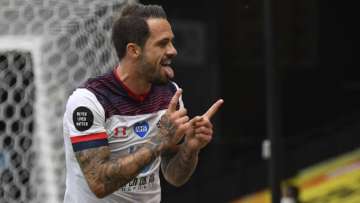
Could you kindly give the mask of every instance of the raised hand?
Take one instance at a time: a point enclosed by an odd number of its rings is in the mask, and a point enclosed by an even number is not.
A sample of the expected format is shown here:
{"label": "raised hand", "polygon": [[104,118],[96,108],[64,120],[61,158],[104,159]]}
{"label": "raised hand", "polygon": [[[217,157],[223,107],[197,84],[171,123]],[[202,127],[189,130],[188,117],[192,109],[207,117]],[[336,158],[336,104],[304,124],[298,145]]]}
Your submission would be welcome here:
{"label": "raised hand", "polygon": [[167,110],[160,120],[158,124],[159,129],[160,133],[150,141],[155,145],[160,145],[160,153],[165,150],[166,150],[175,145],[181,140],[185,133],[192,125],[188,122],[189,118],[187,115],[187,110],[182,107],[177,110],[178,101],[182,93],[182,89],[179,89],[172,98],[170,102]]}
{"label": "raised hand", "polygon": [[[197,116],[187,122],[180,125],[174,137],[181,137],[185,131],[185,141],[175,149],[176,153],[164,153],[162,157],[162,169],[165,179],[170,183],[176,186],[179,186],[183,184],[190,178],[194,171],[196,167],[198,160],[198,155],[199,151],[209,143],[212,137],[213,132],[212,125],[210,121],[211,117],[215,114],[223,103],[223,100],[219,100],[211,106],[206,113],[201,116]],[[171,109],[169,107],[169,112]]]}
{"label": "raised hand", "polygon": [[212,105],[202,116],[197,116],[190,120],[189,122],[192,126],[192,130],[188,130],[185,139],[185,143],[189,150],[194,151],[198,151],[204,147],[212,140],[213,134],[213,126],[210,120],[216,112],[217,112],[224,102],[222,99],[220,99]]}

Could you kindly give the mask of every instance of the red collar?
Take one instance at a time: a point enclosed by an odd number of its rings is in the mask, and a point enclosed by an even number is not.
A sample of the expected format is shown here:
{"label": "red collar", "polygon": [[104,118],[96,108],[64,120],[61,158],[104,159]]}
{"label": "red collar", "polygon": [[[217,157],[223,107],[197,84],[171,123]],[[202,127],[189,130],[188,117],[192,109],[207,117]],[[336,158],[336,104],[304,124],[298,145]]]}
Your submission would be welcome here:
{"label": "red collar", "polygon": [[115,78],[122,87],[123,87],[130,97],[137,101],[142,102],[146,99],[147,95],[151,92],[149,90],[147,93],[141,94],[140,95],[135,93],[126,86],[121,80],[119,75],[116,71],[116,67],[113,71],[113,73],[115,77]]}

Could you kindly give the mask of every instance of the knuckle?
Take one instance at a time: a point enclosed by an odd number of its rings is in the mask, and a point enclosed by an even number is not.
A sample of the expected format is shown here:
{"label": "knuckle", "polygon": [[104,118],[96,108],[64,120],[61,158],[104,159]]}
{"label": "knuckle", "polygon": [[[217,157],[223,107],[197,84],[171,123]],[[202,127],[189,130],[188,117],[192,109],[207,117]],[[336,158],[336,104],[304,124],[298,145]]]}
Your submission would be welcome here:
{"label": "knuckle", "polygon": [[178,127],[183,131],[186,131],[189,127],[190,126],[186,123],[187,124],[184,124]]}
{"label": "knuckle", "polygon": [[174,125],[178,128],[181,126],[181,122],[179,120],[175,120],[177,121],[174,121]]}
{"label": "knuckle", "polygon": [[182,125],[178,127],[178,131],[182,132],[186,130],[185,129],[183,125]]}
{"label": "knuckle", "polygon": [[210,123],[210,121],[208,117],[204,117],[203,120],[204,118],[204,122],[209,123]]}
{"label": "knuckle", "polygon": [[172,114],[168,116],[170,121],[174,123],[174,122],[176,119],[176,114]]}
{"label": "knuckle", "polygon": [[169,118],[171,115],[171,113],[169,109],[167,109],[167,110],[163,116],[161,117],[164,118]]}
{"label": "knuckle", "polygon": [[176,98],[175,97],[170,101],[169,105],[171,106],[175,106],[176,104]]}

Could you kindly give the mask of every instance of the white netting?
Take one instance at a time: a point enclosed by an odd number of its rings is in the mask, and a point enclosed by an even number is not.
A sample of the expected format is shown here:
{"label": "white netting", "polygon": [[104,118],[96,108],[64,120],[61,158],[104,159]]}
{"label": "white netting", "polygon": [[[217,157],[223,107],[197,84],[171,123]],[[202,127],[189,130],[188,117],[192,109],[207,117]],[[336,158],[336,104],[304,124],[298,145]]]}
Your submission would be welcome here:
{"label": "white netting", "polygon": [[110,33],[114,11],[118,12],[127,1],[122,0],[0,0],[0,163],[0,202],[62,202],[65,185],[65,168],[62,129],[62,120],[66,99],[73,89],[85,81],[88,77],[100,74],[113,68],[117,61],[111,44]]}
{"label": "white netting", "polygon": [[1,175],[0,199],[3,200],[20,200],[24,201],[31,198],[32,192],[29,184],[30,172],[33,168],[34,151],[31,146],[32,146],[34,127],[33,105],[34,101],[34,95],[33,70],[31,57],[29,53],[15,51],[3,52],[0,51],[0,78],[2,78],[0,88],[0,110],[1,114],[0,127],[0,131],[1,135],[0,140],[1,151],[0,158],[0,169]]}

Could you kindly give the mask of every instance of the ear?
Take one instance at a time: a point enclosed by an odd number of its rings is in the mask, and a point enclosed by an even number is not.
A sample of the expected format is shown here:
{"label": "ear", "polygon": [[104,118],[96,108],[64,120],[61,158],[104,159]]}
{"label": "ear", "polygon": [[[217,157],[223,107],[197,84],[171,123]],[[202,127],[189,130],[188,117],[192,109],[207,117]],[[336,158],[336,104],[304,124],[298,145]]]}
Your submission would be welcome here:
{"label": "ear", "polygon": [[138,58],[141,54],[142,49],[141,48],[141,47],[134,43],[128,43],[127,46],[127,54],[132,57],[134,58]]}

